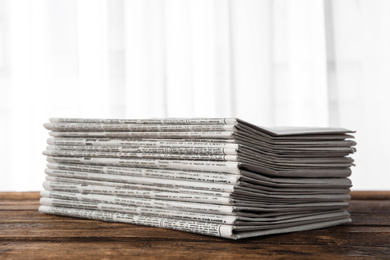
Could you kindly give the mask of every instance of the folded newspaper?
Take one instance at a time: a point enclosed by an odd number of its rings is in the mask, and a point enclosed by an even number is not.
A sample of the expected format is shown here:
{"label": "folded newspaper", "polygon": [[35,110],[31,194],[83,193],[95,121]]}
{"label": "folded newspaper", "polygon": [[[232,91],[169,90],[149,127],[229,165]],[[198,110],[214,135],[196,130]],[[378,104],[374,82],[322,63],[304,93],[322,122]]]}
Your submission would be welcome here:
{"label": "folded newspaper", "polygon": [[49,214],[160,227],[233,239],[237,239],[329,227],[351,222],[348,210],[351,182],[348,178],[353,161],[349,155],[355,152],[352,131],[340,128],[285,127],[273,128],[259,127],[235,118],[140,119],[98,119],[52,118],[43,126],[51,131],[43,154],[47,156],[46,180],[43,184],[40,212]]}

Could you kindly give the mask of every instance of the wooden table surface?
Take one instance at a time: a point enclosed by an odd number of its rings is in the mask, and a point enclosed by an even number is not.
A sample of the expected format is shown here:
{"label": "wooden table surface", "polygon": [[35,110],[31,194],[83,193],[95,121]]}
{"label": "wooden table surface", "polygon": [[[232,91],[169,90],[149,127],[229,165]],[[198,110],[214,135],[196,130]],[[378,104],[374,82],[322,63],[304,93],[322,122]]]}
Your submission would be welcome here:
{"label": "wooden table surface", "polygon": [[353,222],[347,225],[317,230],[269,236],[236,241],[158,228],[116,223],[111,223],[40,214],[37,210],[39,203],[39,193],[35,192],[20,193],[14,192],[0,193],[0,258],[11,259],[43,259],[47,258],[78,259],[86,258],[95,259],[129,258],[138,259],[154,258],[163,259],[237,259],[282,258],[289,259],[294,258],[317,259],[364,257],[390,258],[390,191],[388,192],[352,192],[352,199],[349,211],[352,215]]}

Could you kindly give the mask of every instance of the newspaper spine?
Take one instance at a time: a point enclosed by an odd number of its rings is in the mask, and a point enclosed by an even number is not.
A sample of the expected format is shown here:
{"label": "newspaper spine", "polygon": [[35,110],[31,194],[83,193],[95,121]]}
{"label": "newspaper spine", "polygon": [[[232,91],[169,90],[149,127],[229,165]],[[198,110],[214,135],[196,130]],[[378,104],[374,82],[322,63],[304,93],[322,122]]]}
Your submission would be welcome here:
{"label": "newspaper spine", "polygon": [[112,187],[117,187],[130,189],[143,190],[165,191],[168,192],[177,192],[193,194],[197,194],[202,196],[206,195],[207,196],[226,197],[230,197],[230,193],[224,192],[212,191],[196,189],[187,188],[171,187],[156,186],[144,184],[131,184],[120,182],[111,182],[99,181],[80,179],[49,176],[44,177],[47,181],[67,183],[74,183],[86,185],[94,185]]}
{"label": "newspaper spine", "polygon": [[164,139],[171,138],[215,138],[226,139],[233,138],[234,132],[230,131],[210,132],[110,132],[104,131],[106,132],[50,132],[49,134],[54,137],[106,137],[129,138],[166,138]]}
{"label": "newspaper spine", "polygon": [[223,139],[199,139],[195,140],[185,139],[180,139],[180,141],[173,139],[144,139],[140,140],[130,139],[122,139],[100,138],[59,138],[48,138],[46,142],[50,145],[72,145],[77,146],[81,145],[92,146],[116,146],[139,147],[157,147],[164,148],[181,147],[204,148],[211,148],[234,149],[238,149],[240,145],[230,142],[233,140]]}
{"label": "newspaper spine", "polygon": [[77,157],[54,157],[50,156],[46,158],[49,162],[58,163],[88,164],[94,164],[114,166],[138,167],[142,168],[165,169],[190,170],[194,171],[217,172],[236,174],[240,174],[239,166],[238,162],[225,161],[227,162],[219,161],[212,162],[208,161],[197,161],[175,160],[143,159],[128,159],[106,158]]}
{"label": "newspaper spine", "polygon": [[40,201],[41,205],[49,206],[62,207],[79,208],[86,209],[101,210],[113,212],[119,212],[131,214],[146,215],[151,215],[163,217],[170,217],[191,220],[216,223],[223,224],[234,224],[237,220],[237,216],[229,216],[210,214],[201,213],[193,212],[186,212],[180,211],[151,208],[140,207],[134,206],[127,206],[111,204],[99,203],[95,203],[80,201],[63,200],[57,199],[45,198],[41,198]]}
{"label": "newspaper spine", "polygon": [[81,151],[104,152],[113,152],[136,153],[143,153],[166,154],[194,154],[215,155],[233,155],[237,156],[237,149],[231,148],[225,148],[203,147],[144,147],[140,146],[136,147],[132,146],[101,146],[79,145],[75,146],[67,145],[50,145],[45,149],[49,150],[53,150],[66,151],[70,150]]}
{"label": "newspaper spine", "polygon": [[146,125],[137,124],[96,124],[74,123],[45,123],[44,126],[46,129],[54,131],[74,131],[78,132],[89,131],[121,131],[144,132],[206,132],[229,131],[235,131],[235,125],[154,125],[150,124]]}
{"label": "newspaper spine", "polygon": [[42,213],[66,216],[76,217],[88,219],[92,219],[110,222],[118,222],[165,228],[195,233],[206,234],[204,235],[223,237],[232,239],[236,239],[232,231],[232,226],[228,225],[223,225],[205,222],[183,220],[168,218],[164,218],[148,216],[136,215],[121,213],[117,213],[106,211],[88,210],[84,209],[68,208],[44,206],[40,206],[38,210]]}
{"label": "newspaper spine", "polygon": [[116,158],[140,158],[149,159],[153,158],[160,159],[186,160],[199,160],[222,161],[237,161],[239,156],[233,155],[211,155],[205,154],[207,155],[199,154],[167,154],[163,153],[159,154],[147,153],[142,153],[120,152],[108,152],[92,151],[70,150],[45,150],[42,154],[49,156],[66,156],[89,157],[93,157]]}
{"label": "newspaper spine", "polygon": [[179,180],[163,179],[144,177],[123,176],[115,175],[94,173],[88,172],[84,172],[66,171],[60,170],[46,169],[45,173],[51,176],[57,176],[62,177],[84,179],[88,179],[100,181],[106,181],[126,183],[141,184],[145,184],[149,185],[170,187],[175,188],[175,187],[208,190],[223,192],[234,192],[234,185],[230,184],[208,183],[189,181]]}
{"label": "newspaper spine", "polygon": [[98,203],[107,203],[127,205],[140,206],[154,208],[161,208],[179,210],[195,212],[201,212],[205,213],[218,214],[235,215],[233,206],[200,203],[188,202],[174,201],[153,199],[141,198],[135,198],[120,196],[105,195],[91,194],[85,194],[66,192],[53,191],[49,191],[45,190],[40,192],[42,197],[70,200],[77,200]]}
{"label": "newspaper spine", "polygon": [[230,198],[219,197],[203,196],[192,194],[172,192],[167,192],[148,190],[136,190],[114,187],[110,187],[94,185],[85,185],[69,183],[64,183],[45,181],[43,184],[44,190],[57,191],[76,192],[86,194],[100,194],[104,195],[125,196],[140,198],[160,199],[164,200],[183,201],[202,203],[202,202],[207,203],[223,205],[231,205]]}
{"label": "newspaper spine", "polygon": [[157,119],[90,119],[84,118],[86,119],[74,118],[51,118],[48,120],[52,123],[90,123],[125,124],[168,124],[191,125],[233,125],[237,124],[237,118],[179,118]]}
{"label": "newspaper spine", "polygon": [[164,179],[172,179],[192,181],[196,181],[212,183],[218,183],[231,184],[236,185],[239,181],[241,176],[235,174],[213,173],[204,172],[188,171],[173,170],[153,169],[133,168],[119,167],[97,166],[84,165],[76,164],[64,164],[48,163],[47,167],[52,170],[57,170],[79,172],[85,172],[100,173],[116,175],[139,177],[159,178]]}

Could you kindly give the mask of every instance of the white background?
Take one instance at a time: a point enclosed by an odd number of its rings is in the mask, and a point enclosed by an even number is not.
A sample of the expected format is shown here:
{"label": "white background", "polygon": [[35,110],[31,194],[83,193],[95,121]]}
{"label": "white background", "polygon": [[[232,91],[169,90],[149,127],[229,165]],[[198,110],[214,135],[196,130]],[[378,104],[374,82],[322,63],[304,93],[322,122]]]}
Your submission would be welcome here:
{"label": "white background", "polygon": [[41,125],[51,117],[145,118],[168,117],[239,117],[252,123],[264,126],[298,125],[307,126],[338,126],[356,130],[357,152],[353,157],[356,161],[352,176],[353,189],[366,190],[379,190],[390,189],[390,176],[387,164],[390,158],[388,131],[390,127],[390,15],[390,0],[345,0],[341,1],[319,0],[294,1],[282,0],[74,0],[0,0],[0,190],[9,191],[40,190],[44,177],[45,159],[41,152],[45,149],[48,133]]}

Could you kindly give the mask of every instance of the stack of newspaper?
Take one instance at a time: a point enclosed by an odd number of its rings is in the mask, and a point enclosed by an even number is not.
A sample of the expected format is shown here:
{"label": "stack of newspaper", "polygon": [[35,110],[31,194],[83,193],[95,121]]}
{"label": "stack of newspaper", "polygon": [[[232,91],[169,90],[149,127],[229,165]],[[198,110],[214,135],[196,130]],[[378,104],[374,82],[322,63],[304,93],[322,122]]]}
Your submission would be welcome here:
{"label": "stack of newspaper", "polygon": [[269,128],[259,127],[235,118],[144,119],[133,120],[123,119],[89,119],[53,118],[43,126],[52,131],[44,154],[47,158],[46,180],[43,185],[40,212],[58,215],[160,227],[234,239],[328,227],[350,222],[350,215],[346,210],[349,204],[351,182],[348,178],[354,160],[347,156],[355,151],[352,131],[339,128],[315,128],[299,127]]}

